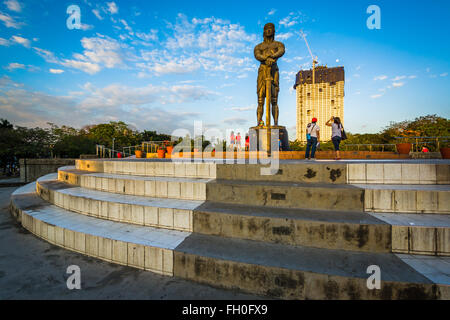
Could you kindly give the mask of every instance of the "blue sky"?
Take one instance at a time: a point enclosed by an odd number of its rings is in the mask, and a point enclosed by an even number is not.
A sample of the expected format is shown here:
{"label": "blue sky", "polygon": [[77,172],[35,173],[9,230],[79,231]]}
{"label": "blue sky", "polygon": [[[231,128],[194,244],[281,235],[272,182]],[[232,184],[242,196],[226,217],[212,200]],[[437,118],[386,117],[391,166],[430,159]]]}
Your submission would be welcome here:
{"label": "blue sky", "polygon": [[[47,121],[77,127],[97,123],[122,120],[137,128],[171,133],[178,128],[190,129],[195,121],[201,120],[205,129],[245,131],[256,123],[256,80],[258,64],[253,55],[253,47],[261,41],[264,23],[273,22],[276,26],[276,39],[286,44],[286,54],[278,62],[280,70],[279,123],[289,128],[291,141],[295,136],[296,110],[295,92],[292,88],[297,71],[310,68],[311,60],[299,30],[306,34],[312,50],[322,64],[345,67],[346,76],[345,97],[345,128],[352,133],[377,132],[392,121],[400,121],[428,114],[450,117],[450,53],[449,32],[450,1],[411,1],[394,0],[384,1],[303,1],[236,1],[134,1],[50,0],[44,1],[0,0],[0,116],[18,125],[44,127]],[[374,4],[381,8],[381,30],[368,30],[366,23],[368,6]],[[68,29],[65,23],[69,16],[66,12],[69,5],[79,5],[81,13],[81,29]]]}

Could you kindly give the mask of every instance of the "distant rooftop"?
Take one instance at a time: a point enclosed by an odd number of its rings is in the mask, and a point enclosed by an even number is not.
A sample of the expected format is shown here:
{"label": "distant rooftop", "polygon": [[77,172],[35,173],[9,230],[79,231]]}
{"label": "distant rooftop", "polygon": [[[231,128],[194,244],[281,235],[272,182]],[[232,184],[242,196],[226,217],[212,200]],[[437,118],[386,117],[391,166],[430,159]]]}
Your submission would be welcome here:
{"label": "distant rooftop", "polygon": [[[329,83],[343,81],[345,80],[345,76],[344,67],[335,67],[329,68],[325,66],[317,66],[315,69],[315,83]],[[297,73],[296,77],[296,81],[294,85],[294,90],[298,85],[305,84],[312,84],[312,69],[307,70],[301,70]]]}

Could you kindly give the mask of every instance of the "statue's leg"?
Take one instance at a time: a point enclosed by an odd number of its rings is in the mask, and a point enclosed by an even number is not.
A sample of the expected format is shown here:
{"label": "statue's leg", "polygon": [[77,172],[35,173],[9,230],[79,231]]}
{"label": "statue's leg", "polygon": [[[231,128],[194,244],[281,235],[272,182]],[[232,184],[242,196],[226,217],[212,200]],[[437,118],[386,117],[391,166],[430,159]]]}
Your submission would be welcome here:
{"label": "statue's leg", "polygon": [[259,125],[262,120],[264,111],[265,93],[265,84],[263,76],[263,72],[260,71],[258,74],[257,91],[258,98],[257,119],[257,123],[258,127]]}
{"label": "statue's leg", "polygon": [[278,124],[278,120],[279,112],[278,103],[279,83],[279,74],[278,69],[276,69],[273,75],[273,83],[271,87],[271,91],[272,115],[274,119],[274,125],[277,126]]}
{"label": "statue's leg", "polygon": [[272,109],[272,114],[274,121],[274,125],[277,126],[278,124],[279,109],[278,106],[278,90],[272,86],[272,95],[271,99]]}

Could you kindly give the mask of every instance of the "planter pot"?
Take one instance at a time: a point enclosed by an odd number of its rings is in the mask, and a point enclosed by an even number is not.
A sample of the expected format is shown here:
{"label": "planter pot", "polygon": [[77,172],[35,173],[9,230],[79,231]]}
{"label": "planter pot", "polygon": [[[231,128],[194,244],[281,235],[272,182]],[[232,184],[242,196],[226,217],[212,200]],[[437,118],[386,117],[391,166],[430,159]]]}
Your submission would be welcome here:
{"label": "planter pot", "polygon": [[137,158],[142,158],[142,156],[143,152],[139,150],[135,150],[136,159]]}
{"label": "planter pot", "polygon": [[412,144],[410,143],[399,143],[401,144],[396,144],[397,150],[399,154],[409,154],[411,150]]}
{"label": "planter pot", "polygon": [[165,149],[167,149],[167,154],[170,154],[171,155],[173,150],[173,146],[169,146]]}
{"label": "planter pot", "polygon": [[442,159],[450,159],[450,147],[445,147],[447,148],[440,148],[440,152],[442,157]]}
{"label": "planter pot", "polygon": [[158,154],[158,158],[164,158],[164,157],[166,150],[162,149],[158,149],[157,154]]}

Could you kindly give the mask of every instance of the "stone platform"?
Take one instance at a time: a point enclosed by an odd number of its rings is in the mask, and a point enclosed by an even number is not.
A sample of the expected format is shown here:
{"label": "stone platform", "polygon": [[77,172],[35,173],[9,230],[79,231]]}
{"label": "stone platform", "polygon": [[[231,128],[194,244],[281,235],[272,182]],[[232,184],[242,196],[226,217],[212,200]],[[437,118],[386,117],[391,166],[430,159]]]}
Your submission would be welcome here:
{"label": "stone platform", "polygon": [[[70,250],[115,263],[226,288],[237,288],[245,292],[285,299],[450,299],[450,161],[441,160],[359,161],[319,161],[281,160],[277,175],[260,175],[263,165],[246,163],[223,164],[221,160],[197,162],[142,159],[122,159],[118,160],[77,160],[75,167],[61,167],[57,174],[48,175],[16,191],[11,198],[12,212],[25,228],[49,242]],[[367,289],[367,267],[377,264],[381,271],[381,289]]]}

